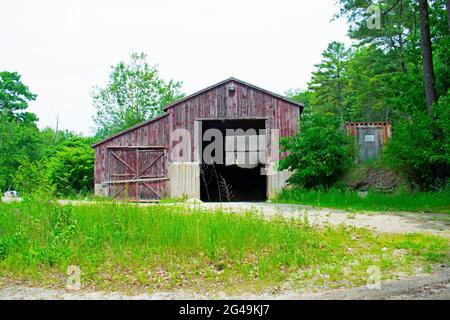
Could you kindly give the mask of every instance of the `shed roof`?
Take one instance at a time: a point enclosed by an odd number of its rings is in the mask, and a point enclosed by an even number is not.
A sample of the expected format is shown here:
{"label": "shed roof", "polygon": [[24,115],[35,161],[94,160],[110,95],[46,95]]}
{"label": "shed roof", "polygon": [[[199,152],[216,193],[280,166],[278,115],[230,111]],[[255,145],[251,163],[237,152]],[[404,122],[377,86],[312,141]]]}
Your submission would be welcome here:
{"label": "shed roof", "polygon": [[227,79],[187,96],[168,105],[164,109],[165,113],[159,116],[126,129],[108,137],[96,143],[91,145],[91,147],[95,147],[103,143],[119,136],[123,134],[158,120],[168,115],[167,110],[176,106],[186,101],[215,88],[223,85],[229,82],[235,82],[253,89],[259,91],[277,98],[287,102],[296,107],[300,107],[300,113],[303,111],[304,105],[301,103],[292,100],[275,93],[269,91],[256,86],[235,78],[231,77]]}

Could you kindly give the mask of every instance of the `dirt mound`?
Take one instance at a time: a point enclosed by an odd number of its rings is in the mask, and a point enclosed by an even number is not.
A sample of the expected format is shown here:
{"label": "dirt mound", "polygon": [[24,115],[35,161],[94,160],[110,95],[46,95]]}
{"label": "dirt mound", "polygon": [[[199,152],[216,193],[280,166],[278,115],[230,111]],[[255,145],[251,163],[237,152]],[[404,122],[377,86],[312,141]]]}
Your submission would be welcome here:
{"label": "dirt mound", "polygon": [[361,167],[349,173],[344,179],[345,184],[352,190],[362,191],[375,190],[380,191],[389,192],[393,191],[397,189],[401,186],[405,186],[405,182],[404,178],[399,175],[392,170],[384,168],[365,167]]}

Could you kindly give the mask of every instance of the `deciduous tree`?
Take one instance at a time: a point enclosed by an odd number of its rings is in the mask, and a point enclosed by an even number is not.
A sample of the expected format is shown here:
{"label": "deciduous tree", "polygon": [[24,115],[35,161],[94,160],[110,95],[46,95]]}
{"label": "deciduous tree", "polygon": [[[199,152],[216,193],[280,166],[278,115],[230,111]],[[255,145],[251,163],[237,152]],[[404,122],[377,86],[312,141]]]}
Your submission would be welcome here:
{"label": "deciduous tree", "polygon": [[92,93],[93,103],[97,111],[94,120],[98,127],[98,136],[106,136],[117,132],[152,118],[162,113],[164,106],[182,97],[180,90],[181,83],[173,80],[167,82],[160,78],[158,71],[156,66],[150,66],[147,61],[145,53],[132,53],[130,63],[120,62],[115,66],[112,69],[107,86],[103,88],[95,87]]}

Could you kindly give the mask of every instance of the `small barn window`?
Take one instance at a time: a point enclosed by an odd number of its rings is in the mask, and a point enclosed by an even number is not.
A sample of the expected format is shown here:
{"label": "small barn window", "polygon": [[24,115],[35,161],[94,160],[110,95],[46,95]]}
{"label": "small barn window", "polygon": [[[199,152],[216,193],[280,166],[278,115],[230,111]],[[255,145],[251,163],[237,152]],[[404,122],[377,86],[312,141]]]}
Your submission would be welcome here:
{"label": "small barn window", "polygon": [[365,135],[365,142],[374,142],[375,140],[375,139],[374,135]]}
{"label": "small barn window", "polygon": [[234,95],[236,89],[234,84],[229,84],[228,87],[228,92],[230,96]]}

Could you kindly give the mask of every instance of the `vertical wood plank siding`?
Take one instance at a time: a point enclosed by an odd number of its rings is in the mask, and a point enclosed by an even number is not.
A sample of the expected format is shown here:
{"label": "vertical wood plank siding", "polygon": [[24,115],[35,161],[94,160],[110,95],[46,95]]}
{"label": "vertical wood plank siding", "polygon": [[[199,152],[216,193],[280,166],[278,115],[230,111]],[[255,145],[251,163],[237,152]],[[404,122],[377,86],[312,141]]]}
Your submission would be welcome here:
{"label": "vertical wood plank siding", "polygon": [[168,146],[169,142],[169,135],[168,116],[165,116],[136,129],[126,132],[103,143],[95,146],[95,183],[101,183],[108,181],[107,170],[106,166],[107,162],[106,156],[108,147],[115,146]]}
{"label": "vertical wood plank siding", "polygon": [[[230,82],[187,100],[173,106],[168,109],[171,126],[171,131],[178,129],[185,129],[189,131],[192,139],[194,138],[194,125],[195,119],[203,118],[207,119],[224,118],[229,119],[262,118],[268,118],[268,129],[279,129],[281,137],[293,136],[298,130],[300,113],[299,108],[288,102],[265,93],[238,83],[233,83],[235,87],[235,93],[230,95],[227,88]],[[192,142],[191,158],[194,159],[194,147]],[[283,153],[279,155],[282,159],[287,154]],[[268,150],[270,150],[270,141],[268,141]],[[269,153],[269,160],[274,158]]]}

